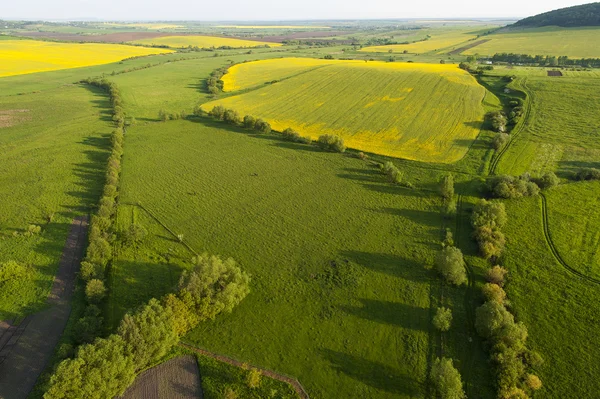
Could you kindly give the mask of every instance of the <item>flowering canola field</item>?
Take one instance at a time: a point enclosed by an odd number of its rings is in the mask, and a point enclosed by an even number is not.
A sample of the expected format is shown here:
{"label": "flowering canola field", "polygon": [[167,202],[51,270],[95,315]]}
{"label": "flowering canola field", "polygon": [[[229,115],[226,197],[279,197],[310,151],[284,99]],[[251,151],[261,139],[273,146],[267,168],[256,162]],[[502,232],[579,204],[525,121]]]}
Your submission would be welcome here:
{"label": "flowering canola field", "polygon": [[[314,139],[323,134],[336,134],[342,136],[349,147],[378,154],[421,161],[447,163],[458,161],[465,155],[471,142],[478,136],[484,113],[481,103],[486,90],[470,75],[454,65],[349,61],[279,59],[235,65],[224,78],[228,89],[240,89],[282,78],[286,72],[290,77],[282,81],[242,94],[216,100],[202,105],[204,111],[210,111],[216,104],[237,110],[242,116],[247,114],[266,119],[276,131],[291,127]],[[301,62],[307,63],[302,74]]]}
{"label": "flowering canola field", "polygon": [[170,50],[110,44],[87,43],[83,44],[75,43],[59,43],[30,40],[0,40],[0,77],[63,69],[82,67],[116,62],[130,57],[173,52]]}
{"label": "flowering canola field", "polygon": [[430,52],[439,52],[439,50],[447,49],[451,47],[453,48],[469,40],[477,38],[477,35],[469,31],[459,30],[452,30],[448,31],[443,31],[439,33],[433,32],[428,40],[405,44],[370,46],[360,49],[361,52],[388,52],[392,49],[392,53],[400,53],[404,52],[420,54]]}
{"label": "flowering canola field", "polygon": [[137,40],[130,43],[146,45],[163,45],[175,48],[182,48],[190,46],[196,46],[200,48],[217,48],[225,46],[237,48],[262,46],[267,45],[271,47],[278,47],[282,45],[279,43],[274,43],[240,39],[197,35],[182,35],[178,36],[168,36]]}

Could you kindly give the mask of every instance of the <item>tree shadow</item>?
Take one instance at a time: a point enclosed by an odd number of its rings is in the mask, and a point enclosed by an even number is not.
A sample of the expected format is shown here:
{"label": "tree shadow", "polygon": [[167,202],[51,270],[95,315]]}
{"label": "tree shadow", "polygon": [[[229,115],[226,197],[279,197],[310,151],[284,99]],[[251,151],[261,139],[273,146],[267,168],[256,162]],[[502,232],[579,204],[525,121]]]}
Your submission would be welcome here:
{"label": "tree shadow", "polygon": [[437,213],[426,211],[410,209],[393,208],[387,207],[383,207],[381,208],[371,208],[370,210],[377,213],[388,214],[405,218],[409,219],[418,224],[426,225],[430,227],[434,227],[438,228],[441,225],[439,213]]}
{"label": "tree shadow", "polygon": [[587,160],[583,161],[559,161],[558,165],[560,170],[557,172],[557,176],[569,179],[573,179],[576,173],[585,168],[589,168],[600,169],[600,162],[594,161]]}
{"label": "tree shadow", "polygon": [[421,308],[397,302],[393,302],[365,299],[360,299],[362,306],[342,306],[341,309],[350,314],[364,319],[373,321],[384,324],[399,326],[407,329],[425,331],[429,331],[429,309]]}
{"label": "tree shadow", "polygon": [[426,269],[424,265],[414,260],[395,255],[382,253],[372,253],[360,251],[342,251],[340,256],[350,259],[353,262],[371,270],[407,280],[417,282],[424,282],[429,280],[434,277],[431,271]]}
{"label": "tree shadow", "polygon": [[320,351],[323,358],[330,362],[333,368],[353,379],[377,389],[390,393],[414,397],[422,395],[423,388],[421,384],[409,376],[390,366],[358,357],[353,355],[328,349],[321,349]]}

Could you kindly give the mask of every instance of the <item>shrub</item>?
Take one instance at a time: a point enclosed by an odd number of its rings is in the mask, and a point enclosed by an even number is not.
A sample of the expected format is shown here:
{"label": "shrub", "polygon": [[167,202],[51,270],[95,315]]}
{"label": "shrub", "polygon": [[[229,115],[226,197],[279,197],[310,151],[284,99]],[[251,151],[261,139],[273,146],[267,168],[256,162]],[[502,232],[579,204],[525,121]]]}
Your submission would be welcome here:
{"label": "shrub", "polygon": [[506,130],[507,119],[505,114],[501,111],[496,111],[490,112],[486,115],[486,118],[490,123],[494,131],[501,133],[505,132]]}
{"label": "shrub", "polygon": [[491,283],[497,285],[501,287],[504,285],[506,275],[508,274],[508,271],[504,268],[500,266],[496,265],[487,271],[486,276],[486,280]]}
{"label": "shrub", "polygon": [[99,271],[101,268],[93,263],[85,261],[84,261],[82,262],[81,262],[79,274],[81,279],[85,281],[88,281],[99,277]]}
{"label": "shrub", "polygon": [[486,301],[494,301],[504,305],[506,298],[506,293],[503,288],[496,284],[490,283],[486,283],[482,288],[482,292]]}
{"label": "shrub", "polygon": [[444,176],[443,176],[440,182],[440,191],[442,198],[443,198],[447,201],[451,200],[454,196],[454,183],[453,176],[449,174]]}
{"label": "shrub", "polygon": [[486,227],[493,228],[502,228],[507,220],[507,216],[504,204],[502,202],[482,200],[475,206],[471,217],[471,221],[474,228]]}
{"label": "shrub", "polygon": [[451,309],[441,307],[436,309],[436,313],[433,318],[433,323],[434,327],[440,331],[444,332],[449,330],[451,326],[452,318],[452,313]]}
{"label": "shrub", "polygon": [[448,228],[447,228],[445,233],[445,237],[443,243],[442,241],[442,246],[445,247],[450,246],[454,246],[454,241],[452,231]]}
{"label": "shrub", "polygon": [[236,399],[238,398],[238,394],[237,393],[232,387],[227,386],[224,388],[223,395],[223,399]]}
{"label": "shrub", "polygon": [[30,236],[39,234],[41,231],[41,226],[36,225],[32,224],[33,225],[28,225],[26,232],[26,235]]}
{"label": "shrub", "polygon": [[591,168],[584,168],[577,172],[575,176],[576,181],[577,180],[600,180],[600,171],[599,169]]}
{"label": "shrub", "polygon": [[391,183],[398,184],[402,183],[403,175],[403,173],[390,161],[388,161],[383,164],[383,170],[386,175]]}
{"label": "shrub", "polygon": [[318,146],[324,150],[338,152],[343,153],[346,149],[343,139],[336,135],[332,135],[327,134],[319,136],[317,142]]}
{"label": "shrub", "polygon": [[358,158],[362,160],[368,160],[369,158],[370,157],[363,152],[359,152],[357,155]]}
{"label": "shrub", "polygon": [[219,120],[223,120],[226,109],[222,106],[220,105],[216,105],[218,106],[214,106],[212,110],[209,113],[210,116],[214,118]]}
{"label": "shrub", "polygon": [[85,290],[86,296],[89,302],[93,304],[94,303],[98,303],[102,301],[106,294],[106,289],[103,281],[98,279],[92,279],[87,282]]}
{"label": "shrub", "polygon": [[462,253],[457,247],[445,247],[436,255],[435,264],[438,271],[448,282],[457,285],[461,285],[467,282],[467,277],[465,268],[465,264]]}
{"label": "shrub", "polygon": [[193,258],[194,268],[190,271],[184,271],[178,284],[183,295],[189,295],[195,306],[200,319],[212,319],[221,312],[231,312],[234,307],[241,302],[249,292],[250,277],[237,266],[235,261],[231,258],[224,260],[217,256],[210,256],[204,254]]}
{"label": "shrub", "polygon": [[247,129],[253,129],[255,128],[256,120],[253,116],[247,115],[243,117],[243,126]]}
{"label": "shrub", "polygon": [[83,343],[92,343],[100,333],[103,325],[103,320],[100,309],[94,305],[88,305],[82,318],[78,319],[74,329],[75,337],[76,342],[80,344]]}
{"label": "shrub", "polygon": [[506,133],[497,133],[494,137],[492,142],[492,146],[495,150],[499,150],[505,146],[508,142],[510,139],[510,135]]}
{"label": "shrub", "polygon": [[97,236],[93,236],[88,247],[87,254],[87,260],[90,262],[99,264],[105,266],[108,262],[111,256],[112,251],[109,243],[104,238]]}
{"label": "shrub", "polygon": [[451,359],[443,358],[437,358],[432,365],[430,375],[433,386],[438,396],[443,399],[462,399],[466,397],[464,392],[460,374],[456,368],[454,367]]}
{"label": "shrub", "polygon": [[530,177],[526,174],[519,177],[515,177],[506,175],[498,176],[494,177],[489,180],[489,187],[491,194],[497,197],[510,199],[511,198],[517,198],[536,195],[539,193],[539,187],[534,182],[530,181]]}
{"label": "shrub", "polygon": [[125,343],[119,335],[112,335],[105,339],[98,339],[92,344],[87,344],[80,347],[75,358],[63,360],[58,366],[50,380],[49,387],[44,396],[45,399],[84,398],[89,399],[102,399],[120,396],[133,381],[135,377],[135,369],[133,360],[125,353]]}
{"label": "shrub", "polygon": [[260,118],[255,121],[255,130],[256,130],[262,133],[269,134],[271,131],[271,125],[267,122]]}
{"label": "shrub", "polygon": [[528,374],[525,381],[526,385],[531,389],[535,391],[541,389],[542,385],[542,383],[538,376],[537,376],[533,374]]}
{"label": "shrub", "polygon": [[494,301],[490,301],[485,303],[476,310],[476,320],[475,325],[479,335],[487,339],[492,338],[500,329],[509,324],[514,324],[514,319],[513,315],[509,313],[503,305]]}
{"label": "shrub", "polygon": [[182,299],[173,294],[169,294],[164,297],[162,301],[164,307],[170,310],[173,316],[172,319],[173,328],[178,336],[182,336],[189,331],[198,325],[199,321],[198,315],[193,310],[194,308],[192,299],[188,292],[187,295],[182,295]]}
{"label": "shrub", "polygon": [[554,187],[558,185],[560,181],[556,174],[552,172],[547,172],[539,178],[535,179],[535,183],[542,189],[545,189]]}
{"label": "shrub", "polygon": [[444,200],[443,209],[443,214],[448,218],[449,218],[455,215],[457,211],[457,203],[456,201],[453,197],[452,199],[445,201]]}
{"label": "shrub", "polygon": [[132,223],[129,227],[125,235],[125,239],[126,243],[130,245],[141,242],[147,237],[148,233],[146,229],[141,225],[136,223]]}
{"label": "shrub", "polygon": [[249,388],[257,388],[260,386],[262,374],[260,371],[255,368],[253,368],[248,371],[246,379],[246,382]]}
{"label": "shrub", "polygon": [[137,370],[143,369],[151,363],[159,359],[167,353],[178,341],[178,337],[173,326],[173,314],[170,308],[163,307],[159,301],[155,299],[151,299],[148,303],[139,310],[132,314],[126,314],[119,325],[118,333],[127,344],[126,351],[133,359]]}
{"label": "shrub", "polygon": [[230,109],[228,109],[224,111],[222,119],[226,122],[233,125],[238,125],[242,123],[242,120],[240,116],[237,111]]}
{"label": "shrub", "polygon": [[495,259],[499,258],[504,250],[505,244],[505,237],[503,233],[497,229],[486,226],[481,227],[475,229],[475,237],[479,244],[480,252],[485,259],[489,259],[493,258]]}

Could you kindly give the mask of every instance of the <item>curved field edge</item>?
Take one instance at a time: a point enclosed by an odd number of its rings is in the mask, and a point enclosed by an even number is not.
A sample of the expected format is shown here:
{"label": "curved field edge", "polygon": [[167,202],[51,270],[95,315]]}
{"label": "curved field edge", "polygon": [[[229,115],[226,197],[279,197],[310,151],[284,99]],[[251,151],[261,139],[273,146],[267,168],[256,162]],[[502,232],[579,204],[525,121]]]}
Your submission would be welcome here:
{"label": "curved field edge", "polygon": [[[483,101],[486,91],[472,76],[454,66],[445,65],[401,64],[341,61],[240,95],[229,96],[200,105],[206,113],[218,104],[238,111],[242,116],[247,114],[266,119],[277,132],[291,127],[314,140],[323,134],[335,134],[342,137],[348,147],[376,154],[426,162],[451,163],[463,158],[481,131],[483,116]],[[235,87],[236,65],[230,79],[230,85]],[[249,63],[238,66],[246,71],[253,67]],[[262,79],[269,79],[269,75],[254,74]],[[259,83],[257,78],[247,85]]]}

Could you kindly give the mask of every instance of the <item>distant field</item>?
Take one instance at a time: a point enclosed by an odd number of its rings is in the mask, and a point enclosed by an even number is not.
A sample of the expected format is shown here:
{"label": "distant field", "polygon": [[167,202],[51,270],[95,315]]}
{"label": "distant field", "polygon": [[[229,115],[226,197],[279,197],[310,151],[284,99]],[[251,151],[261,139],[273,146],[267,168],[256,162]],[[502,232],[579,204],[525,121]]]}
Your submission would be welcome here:
{"label": "distant field", "polygon": [[596,182],[579,182],[563,185],[550,191],[547,196],[550,234],[559,252],[568,265],[585,274],[596,278],[600,277],[600,184]]}
{"label": "distant field", "polygon": [[496,53],[514,53],[534,55],[543,55],[566,56],[573,58],[600,58],[600,46],[590,44],[600,42],[600,28],[563,28],[551,27],[549,28],[536,28],[496,34],[485,36],[489,41],[467,50],[462,54],[469,54],[492,55]]}
{"label": "distant field", "polygon": [[328,26],[314,26],[308,25],[304,26],[300,25],[218,25],[214,27],[220,28],[224,28],[247,29],[332,29]]}
{"label": "distant field", "polygon": [[168,53],[172,50],[158,49],[111,44],[103,44],[87,43],[83,44],[67,43],[56,43],[43,41],[25,40],[0,40],[0,77],[71,68],[75,68],[116,62],[126,58],[154,54]]}
{"label": "distant field", "polygon": [[425,40],[407,44],[372,46],[365,47],[359,50],[362,52],[386,52],[401,53],[405,51],[409,53],[417,53],[417,54],[447,49],[454,46],[455,47],[469,40],[474,39],[477,37],[473,32],[474,27],[469,30],[450,30],[437,32],[433,30],[430,34],[431,38]]}
{"label": "distant field", "polygon": [[[268,120],[277,131],[290,127],[314,139],[325,133],[341,135],[349,147],[379,154],[416,160],[447,163],[457,161],[465,155],[471,142],[478,136],[483,116],[482,100],[486,92],[471,75],[453,65],[339,61],[329,64],[326,60],[319,69],[309,70],[320,63],[311,60],[305,73],[250,92],[213,101],[202,105],[204,111],[210,111],[216,104],[237,110],[241,115],[250,114]],[[233,67],[231,77],[225,77],[228,87],[243,87],[282,78],[284,74],[303,71],[299,66],[305,61],[282,59],[282,60],[251,63]],[[277,71],[277,65],[286,72]],[[268,70],[263,74],[263,64]],[[241,81],[238,85],[237,76]]]}
{"label": "distant field", "polygon": [[[110,144],[108,136],[111,130],[110,116],[104,112],[108,104],[104,96],[78,86],[69,86],[34,94],[0,98],[0,263],[12,260],[27,266],[28,275],[0,282],[0,320],[4,320],[21,317],[43,307],[53,281],[73,217],[87,213],[97,202],[103,184],[105,163],[108,156],[107,150]],[[41,233],[29,237],[25,234],[30,224],[42,227]]]}
{"label": "distant field", "polygon": [[278,47],[282,45],[280,43],[276,43],[220,37],[193,35],[187,35],[183,36],[168,36],[146,39],[136,40],[131,43],[146,45],[165,45],[174,48],[182,48],[190,46],[196,46],[202,48],[215,48],[224,47],[243,48],[261,46],[267,45],[273,47]]}
{"label": "distant field", "polygon": [[526,125],[521,133],[513,142],[500,161],[498,169],[499,173],[508,173],[516,175],[528,171],[534,174],[540,174],[546,171],[559,171],[565,178],[581,167],[594,166],[600,154],[600,115],[597,111],[600,107],[600,99],[597,94],[600,90],[600,76],[592,72],[575,72],[565,71],[563,77],[547,77],[544,69],[514,69],[512,70],[496,70],[498,74],[512,73],[520,77],[517,84],[529,93],[531,101],[531,111]]}
{"label": "distant field", "polygon": [[100,24],[100,26],[121,27],[127,27],[142,28],[154,30],[167,29],[184,28],[184,25],[179,25],[164,23],[117,23],[105,22]]}

